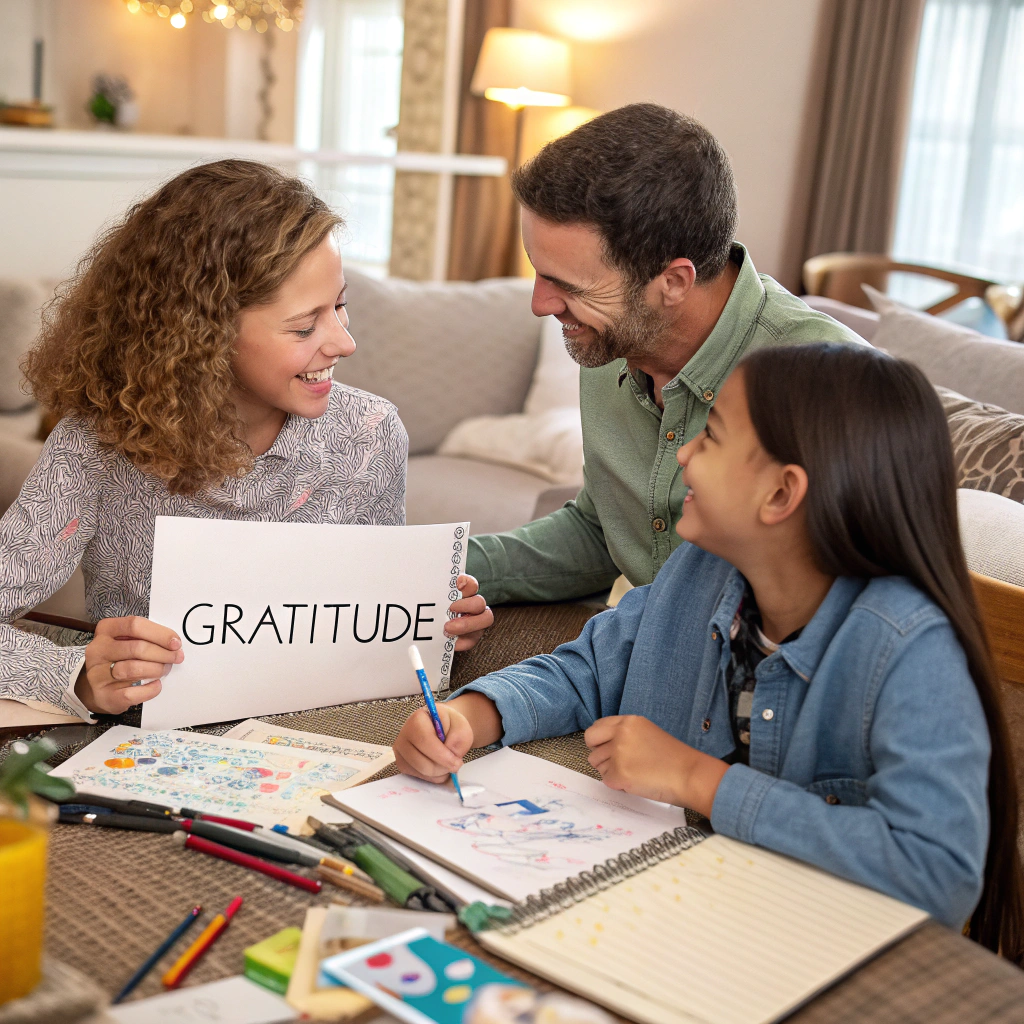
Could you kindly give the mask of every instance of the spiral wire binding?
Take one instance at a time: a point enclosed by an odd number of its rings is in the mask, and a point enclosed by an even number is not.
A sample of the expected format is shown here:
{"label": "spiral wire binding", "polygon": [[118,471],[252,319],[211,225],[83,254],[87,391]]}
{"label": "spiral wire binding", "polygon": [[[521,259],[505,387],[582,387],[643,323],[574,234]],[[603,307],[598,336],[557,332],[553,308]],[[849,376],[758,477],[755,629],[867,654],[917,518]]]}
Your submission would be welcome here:
{"label": "spiral wire binding", "polygon": [[511,935],[596,894],[676,854],[695,846],[708,837],[700,830],[691,826],[680,826],[619,855],[528,897],[512,907],[512,917],[506,922],[497,925],[495,929],[506,935]]}

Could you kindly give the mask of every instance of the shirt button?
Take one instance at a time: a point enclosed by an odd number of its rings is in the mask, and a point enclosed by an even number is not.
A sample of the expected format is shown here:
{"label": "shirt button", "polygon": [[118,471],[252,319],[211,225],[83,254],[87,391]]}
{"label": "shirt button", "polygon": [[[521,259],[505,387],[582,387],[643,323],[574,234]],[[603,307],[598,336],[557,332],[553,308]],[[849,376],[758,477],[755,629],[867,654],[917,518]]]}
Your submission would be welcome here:
{"label": "shirt button", "polygon": [[717,640],[718,638],[718,632],[713,630],[711,636],[712,640]]}
{"label": "shirt button", "polygon": [[655,518],[652,523],[653,529],[657,532],[663,532],[666,528],[666,524],[664,520],[660,518]]}
{"label": "shirt button", "polygon": [[674,431],[669,430],[665,435],[667,440],[671,441],[675,439],[675,435]]}
{"label": "shirt button", "polygon": [[766,721],[771,721],[774,716],[774,711],[771,709],[764,709],[762,712],[762,718]]}
{"label": "shirt button", "polygon": [[703,397],[705,401],[710,402],[714,400],[715,394],[711,389],[703,391]]}
{"label": "shirt button", "polygon": [[707,732],[710,728],[711,724],[711,719],[707,718],[703,720],[701,728],[703,732]]}
{"label": "shirt button", "polygon": [[830,805],[838,805],[841,803],[840,799],[835,794],[829,793],[825,798],[826,803]]}

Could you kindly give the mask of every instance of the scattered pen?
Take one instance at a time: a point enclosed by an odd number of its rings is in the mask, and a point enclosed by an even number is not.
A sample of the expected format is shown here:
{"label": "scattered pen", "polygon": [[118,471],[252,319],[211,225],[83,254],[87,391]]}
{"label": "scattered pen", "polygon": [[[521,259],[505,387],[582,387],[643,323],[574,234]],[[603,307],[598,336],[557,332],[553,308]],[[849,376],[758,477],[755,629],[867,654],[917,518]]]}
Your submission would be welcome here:
{"label": "scattered pen", "polygon": [[149,832],[172,833],[180,830],[180,823],[170,819],[162,819],[152,816],[124,814],[99,808],[95,810],[82,813],[67,812],[62,808],[58,816],[58,824],[82,824],[91,826]]}
{"label": "scattered pen", "polygon": [[231,920],[243,903],[243,898],[239,896],[234,898],[224,912],[217,915],[195,941],[162,977],[162,984],[169,989],[176,988],[199,959],[213,944],[228,926]]}
{"label": "scattered pen", "polygon": [[167,937],[138,969],[112,1001],[112,1006],[122,1002],[137,986],[155,965],[170,949],[198,918],[203,906],[196,904],[181,923],[173,929]]}
{"label": "scattered pen", "polygon": [[[428,712],[433,724],[435,732],[441,742],[445,743],[445,732],[439,716],[437,708],[425,671],[423,663],[418,647],[414,644],[409,647],[409,657],[420,685]],[[461,804],[465,802],[456,772],[452,772],[450,776]]]}
{"label": "scattered pen", "polygon": [[312,893],[320,893],[323,883],[318,879],[312,879],[232,848],[182,831],[175,831],[173,835],[174,840],[189,849],[204,853],[266,875],[275,879]]}

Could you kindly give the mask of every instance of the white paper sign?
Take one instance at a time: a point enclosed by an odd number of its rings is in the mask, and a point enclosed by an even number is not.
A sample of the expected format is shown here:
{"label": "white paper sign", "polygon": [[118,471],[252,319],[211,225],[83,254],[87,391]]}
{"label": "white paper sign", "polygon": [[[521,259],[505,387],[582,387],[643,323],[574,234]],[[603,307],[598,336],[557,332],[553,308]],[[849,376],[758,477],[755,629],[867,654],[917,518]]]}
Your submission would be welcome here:
{"label": "white paper sign", "polygon": [[185,659],[164,678],[162,694],[143,704],[142,727],[161,729],[302,710],[362,700],[409,695],[420,690],[409,664],[408,645],[417,643],[430,681],[435,689],[448,684],[455,643],[442,634],[450,603],[461,596],[455,584],[464,564],[468,523],[404,527],[250,522],[160,516],[156,519],[149,618],[175,630],[182,640]]}

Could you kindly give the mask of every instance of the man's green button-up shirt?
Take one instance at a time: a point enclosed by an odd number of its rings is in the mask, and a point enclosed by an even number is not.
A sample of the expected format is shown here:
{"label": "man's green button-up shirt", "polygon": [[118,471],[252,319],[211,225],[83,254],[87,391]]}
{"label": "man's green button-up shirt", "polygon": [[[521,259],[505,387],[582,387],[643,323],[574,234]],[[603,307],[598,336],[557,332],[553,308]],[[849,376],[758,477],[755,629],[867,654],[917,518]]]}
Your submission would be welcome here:
{"label": "man's green button-up shirt", "polygon": [[744,248],[736,244],[732,258],[741,265],[729,299],[711,334],[679,373],[662,389],[663,411],[648,394],[645,375],[630,373],[622,359],[599,368],[580,370],[580,395],[584,448],[584,483],[575,500],[547,516],[507,533],[470,537],[466,571],[478,578],[482,592],[490,602],[563,600],[607,589],[621,572],[635,586],[649,584],[681,540],[674,529],[682,511],[685,492],[675,452],[704,429],[710,408],[725,380],[745,353],[761,346],[822,341],[861,342],[858,336],[828,316],[811,309],[767,275],[758,275]]}

